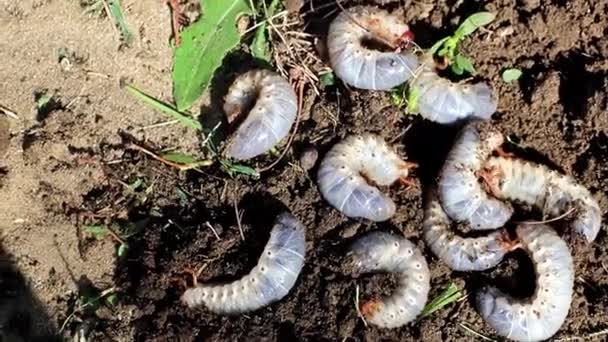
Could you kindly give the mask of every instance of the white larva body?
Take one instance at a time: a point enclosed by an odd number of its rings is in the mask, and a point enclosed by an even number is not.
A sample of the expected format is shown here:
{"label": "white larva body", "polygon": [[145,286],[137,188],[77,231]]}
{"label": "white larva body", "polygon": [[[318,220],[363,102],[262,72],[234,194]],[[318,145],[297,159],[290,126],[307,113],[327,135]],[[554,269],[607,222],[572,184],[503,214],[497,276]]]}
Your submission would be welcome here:
{"label": "white larva body", "polygon": [[536,290],[531,298],[520,300],[514,298],[493,287],[484,288],[477,295],[476,299],[479,310],[485,321],[493,327],[499,335],[518,341],[539,341],[547,339],[557,332],[567,316],[572,298],[574,279],[573,261],[569,250],[566,244],[555,232],[552,228],[544,225],[522,225],[517,228],[517,234],[523,247],[529,254],[533,262],[537,278]]}
{"label": "white larva body", "polygon": [[431,198],[427,201],[424,214],[423,229],[423,237],[426,244],[436,256],[446,264],[451,269],[457,271],[479,271],[488,269],[497,265],[508,251],[508,247],[504,241],[505,232],[501,230],[493,232],[486,236],[465,238],[458,235],[450,229],[450,221],[436,197],[431,195]]}
{"label": "white larva body", "polygon": [[570,177],[549,169],[545,166],[518,159],[491,157],[484,167],[489,170],[495,171],[496,176],[492,177],[492,184],[488,184],[494,196],[506,200],[510,200],[535,206],[548,218],[559,216],[575,208],[574,213],[575,217],[572,221],[572,227],[575,233],[582,237],[589,243],[594,241],[601,227],[602,213],[598,204],[589,191]]}
{"label": "white larva body", "polygon": [[185,291],[181,299],[188,307],[197,307],[203,305],[213,312],[221,314],[236,314],[256,310],[281,299],[288,293],[295,283],[304,264],[305,250],[305,228],[292,214],[284,213],[279,216],[271,232],[269,240],[257,264],[250,273],[239,280],[224,285],[198,285]]}
{"label": "white larva body", "polygon": [[378,185],[391,185],[399,179],[408,176],[408,166],[386,143],[380,136],[369,134],[350,136],[333,146],[321,162],[317,176],[317,180],[320,191],[324,198],[334,207],[347,216],[352,217],[360,217],[375,221],[386,221],[395,213],[395,205],[391,198],[382,192],[376,187],[368,184],[368,179]]}
{"label": "white larva body", "polygon": [[[244,160],[253,158],[268,151],[288,135],[297,114],[297,98],[293,89],[286,79],[275,73],[267,70],[253,70],[239,76],[230,87],[224,101],[224,110],[230,122],[245,117],[231,137],[225,151],[225,156],[238,160]],[[251,107],[248,113],[241,112]]]}
{"label": "white larva body", "polygon": [[425,258],[415,245],[405,238],[383,232],[376,231],[365,235],[354,242],[349,253],[355,272],[360,274],[380,271],[384,272],[397,273],[399,278],[399,284],[392,295],[378,300],[372,300],[363,304],[361,310],[367,322],[385,328],[395,328],[403,325],[415,319],[423,309],[427,301],[430,284],[430,274]]}
{"label": "white larva body", "polygon": [[398,42],[402,34],[409,31],[409,27],[396,16],[390,14],[386,11],[370,6],[355,6],[344,11],[331,23],[328,34],[327,43],[331,66],[337,76],[346,83],[357,88],[373,90],[387,90],[404,83],[412,76],[418,65],[417,59],[413,53],[383,52],[364,47],[364,40],[375,40],[379,37],[392,43]]}
{"label": "white larva body", "polygon": [[464,127],[460,133],[447,157],[440,174],[438,185],[439,196],[443,207],[449,217],[456,221],[469,223],[472,229],[493,229],[504,226],[514,211],[510,205],[488,195],[481,185],[476,174],[493,151],[503,143],[503,135],[493,130],[488,122],[473,122]]}
{"label": "white larva body", "polygon": [[497,102],[490,87],[485,83],[465,84],[455,83],[438,75],[433,67],[433,61],[431,57],[422,67],[410,84],[410,88],[418,92],[417,103],[417,108],[420,115],[428,120],[444,124],[451,123],[470,118],[489,120],[497,107]]}

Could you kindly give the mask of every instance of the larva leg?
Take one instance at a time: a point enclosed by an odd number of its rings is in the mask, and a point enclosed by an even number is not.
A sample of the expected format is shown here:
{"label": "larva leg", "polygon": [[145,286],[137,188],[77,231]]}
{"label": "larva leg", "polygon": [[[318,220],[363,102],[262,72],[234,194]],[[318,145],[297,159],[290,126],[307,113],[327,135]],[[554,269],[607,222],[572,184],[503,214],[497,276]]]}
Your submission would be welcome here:
{"label": "larva leg", "polygon": [[290,214],[283,212],[278,218],[271,232],[269,240],[257,264],[248,275],[231,283],[220,285],[198,285],[185,291],[181,300],[189,307],[205,306],[211,311],[222,314],[236,314],[256,310],[278,300],[282,299],[294,285],[303,266],[305,253],[305,227]]}
{"label": "larva leg", "polygon": [[349,264],[357,274],[376,272],[390,272],[399,274],[399,286],[390,297],[369,300],[361,306],[361,312],[369,323],[386,328],[396,328],[408,323],[417,317],[426,303],[430,286],[430,273],[425,259],[415,245],[405,238],[383,232],[372,232],[361,237],[354,242],[347,258]]}
{"label": "larva leg", "polygon": [[476,297],[477,306],[485,321],[495,329],[499,335],[518,341],[539,341],[547,339],[557,332],[567,316],[572,298],[574,279],[574,272],[572,258],[566,244],[550,227],[543,225],[522,225],[517,228],[517,233],[523,247],[529,255],[533,262],[536,275],[536,290],[531,298],[523,299],[516,299],[494,287],[486,287],[479,292]]}
{"label": "larva leg", "polygon": [[375,221],[386,221],[395,214],[395,204],[389,197],[378,189],[375,185],[390,185],[398,181],[402,181],[408,177],[409,171],[416,164],[403,161],[386,143],[380,136],[369,134],[350,136],[333,146],[323,159],[320,165],[317,177],[318,186],[323,197],[334,207],[347,216],[364,218]]}
{"label": "larva leg", "polygon": [[448,155],[439,176],[438,189],[441,204],[448,215],[455,221],[469,223],[472,229],[493,229],[504,226],[514,211],[510,205],[488,195],[478,180],[478,174],[483,164],[493,151],[503,143],[503,136],[492,128],[488,122],[474,122],[465,126],[457,138],[452,149]]}
{"label": "larva leg", "polygon": [[460,271],[479,271],[491,268],[497,265],[508,251],[514,248],[515,243],[509,240],[506,231],[502,230],[492,233],[486,236],[471,238],[464,238],[458,235],[450,229],[450,221],[433,192],[432,190],[432,194],[427,201],[424,213],[423,230],[423,237],[427,245],[433,253],[453,270]]}

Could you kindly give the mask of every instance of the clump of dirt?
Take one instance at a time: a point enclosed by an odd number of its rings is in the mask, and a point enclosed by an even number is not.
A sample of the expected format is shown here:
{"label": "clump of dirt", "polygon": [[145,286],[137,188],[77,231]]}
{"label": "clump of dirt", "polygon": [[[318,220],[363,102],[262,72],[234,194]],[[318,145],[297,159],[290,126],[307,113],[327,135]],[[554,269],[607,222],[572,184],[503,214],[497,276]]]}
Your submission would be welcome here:
{"label": "clump of dirt", "polygon": [[[240,176],[231,179],[217,167],[181,173],[126,146],[133,141],[157,151],[166,147],[193,148],[200,139],[179,126],[148,127],[160,119],[119,91],[119,80],[134,80],[149,91],[167,97],[170,92],[170,53],[164,44],[170,32],[168,11],[152,24],[143,18],[159,18],[161,5],[132,3],[126,16],[139,26],[139,41],[135,48],[117,51],[113,32],[95,18],[72,19],[77,9],[51,1],[35,8],[27,1],[4,8],[0,20],[17,26],[55,16],[72,18],[71,24],[86,27],[96,35],[88,38],[73,29],[65,39],[71,50],[86,56],[66,74],[58,64],[44,66],[66,85],[56,86],[52,77],[37,81],[28,71],[21,89],[9,93],[10,106],[20,113],[31,113],[23,123],[23,134],[13,130],[9,155],[0,195],[11,198],[6,220],[0,221],[9,251],[18,255],[17,264],[35,283],[60,326],[70,313],[64,304],[77,295],[69,280],[88,274],[93,282],[117,288],[121,303],[110,311],[98,310],[91,340],[288,340],[390,340],[459,341],[473,338],[463,325],[490,337],[494,334],[474,309],[472,293],[483,284],[498,283],[524,297],[532,287],[531,266],[525,255],[517,252],[494,270],[481,273],[453,273],[426,249],[420,237],[423,192],[432,184],[459,127],[442,126],[406,115],[392,104],[389,93],[352,90],[340,83],[318,88],[306,87],[300,126],[291,149],[282,161],[256,179]],[[479,78],[488,81],[500,97],[494,124],[518,143],[519,154],[572,175],[598,196],[604,212],[608,206],[605,193],[608,189],[606,94],[608,45],[603,37],[608,31],[608,23],[604,18],[608,5],[582,1],[516,2],[500,1],[488,2],[389,3],[387,9],[398,11],[410,22],[418,44],[425,48],[452,32],[463,18],[484,8],[498,14],[494,23],[463,43],[463,53],[473,59]],[[314,181],[317,167],[305,170],[297,162],[302,149],[313,145],[322,157],[334,143],[351,133],[375,132],[393,144],[407,159],[418,163],[419,188],[411,189],[395,186],[389,190],[398,207],[395,216],[383,224],[345,218],[322,199]],[[452,282],[472,296],[402,328],[389,330],[366,327],[354,309],[355,289],[360,285],[361,301],[391,292],[395,281],[388,275],[353,277],[341,264],[350,242],[360,234],[377,229],[399,233],[414,241],[427,257],[432,274],[430,299]],[[201,270],[199,282],[239,279],[255,265],[276,215],[287,208],[307,226],[307,261],[296,285],[284,299],[258,311],[235,317],[221,317],[204,309],[189,310],[178,301],[189,269]],[[607,234],[603,229],[592,247],[574,251],[576,270],[575,294],[569,315],[556,338],[585,335],[608,328],[605,316],[608,306]],[[272,36],[277,64],[288,71],[302,66],[287,51],[290,46],[299,59],[316,74],[327,64],[316,52],[338,10],[334,4],[315,1],[304,4],[296,25],[280,27],[289,47],[278,37]],[[88,239],[82,231],[84,224],[127,226],[140,222],[140,229],[125,239],[130,248],[124,257],[113,259],[117,241]],[[40,117],[26,105],[17,106],[18,99],[31,98],[41,89],[55,89],[61,107]],[[19,83],[13,70],[28,70],[19,52],[3,53],[11,64],[0,68],[10,82]],[[500,77],[502,69],[520,67],[524,75],[515,84],[505,84]],[[66,259],[43,257],[54,241],[58,241],[57,254],[70,253]],[[71,333],[83,326],[75,319],[65,329]],[[27,46],[22,38],[13,43],[14,52]],[[265,156],[257,164],[269,165],[275,157]],[[226,74],[235,72],[229,63],[221,71]],[[345,7],[370,1],[344,1]],[[101,80],[86,70],[110,76]],[[43,45],[48,54],[58,46]],[[25,213],[29,215],[24,222],[15,220]],[[118,55],[126,65],[114,65]],[[33,36],[49,37],[38,30]],[[311,34],[302,37],[289,31]],[[99,39],[105,46],[93,47]],[[37,227],[48,226],[47,234]]]}

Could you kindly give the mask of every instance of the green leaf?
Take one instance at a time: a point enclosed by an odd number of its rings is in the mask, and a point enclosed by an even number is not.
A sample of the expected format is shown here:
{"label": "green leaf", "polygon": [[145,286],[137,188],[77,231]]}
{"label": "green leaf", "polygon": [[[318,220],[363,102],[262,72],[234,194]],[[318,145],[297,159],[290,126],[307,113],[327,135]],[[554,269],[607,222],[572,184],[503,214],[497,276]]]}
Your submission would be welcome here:
{"label": "green leaf", "polygon": [[174,119],[176,119],[183,125],[187,127],[195,129],[199,131],[203,129],[202,125],[197,120],[178,111],[169,105],[159,100],[144,93],[138,89],[131,85],[127,85],[126,88],[128,92],[139,99],[152,107],[157,110],[163,113],[168,115]]}
{"label": "green leaf", "polygon": [[118,303],[118,295],[115,293],[111,293],[113,294],[108,295],[105,299],[106,304],[111,307],[116,306]]}
{"label": "green leaf", "polygon": [[455,302],[462,297],[462,294],[454,283],[450,283],[450,285],[438,296],[425,306],[421,314],[421,317],[425,317],[438,310],[445,306]]}
{"label": "green leaf", "polygon": [[127,255],[128,249],[129,249],[127,244],[122,244],[118,247],[117,252],[117,256],[121,258]]}
{"label": "green leaf", "polygon": [[418,88],[414,87],[409,89],[410,90],[408,94],[408,101],[406,109],[407,112],[412,114],[417,113],[418,113],[418,103],[420,95],[420,92]]}
{"label": "green leaf", "polygon": [[456,55],[455,62],[454,64],[457,64],[459,68],[471,74],[471,75],[475,75],[476,71],[470,59],[466,57],[459,54],[460,55]]}
{"label": "green leaf", "polygon": [[191,169],[199,167],[212,165],[213,161],[209,160],[200,160],[190,155],[174,152],[161,155],[161,158],[182,165],[188,169]]}
{"label": "green leaf", "polygon": [[259,177],[257,170],[249,166],[241,164],[236,164],[227,159],[221,159],[220,162],[222,169],[231,176],[233,176],[237,174],[241,174],[255,178]]}
{"label": "green leaf", "polygon": [[452,63],[450,66],[450,67],[452,71],[455,75],[461,75],[464,73],[464,69],[457,63]]}
{"label": "green leaf", "polygon": [[438,41],[429,49],[429,53],[432,55],[436,55],[434,54],[443,46],[445,42],[451,38],[452,37],[444,37]]}
{"label": "green leaf", "polygon": [[470,16],[462,22],[456,31],[454,36],[457,37],[462,38],[471,34],[479,28],[488,24],[494,20],[496,16],[494,13],[488,12],[478,12]]}
{"label": "green leaf", "polygon": [[119,0],[107,0],[108,7],[110,16],[112,20],[118,29],[120,33],[120,38],[123,44],[128,46],[132,43],[133,39],[133,35],[128,26],[121,7]]}
{"label": "green leaf", "polygon": [[319,81],[322,88],[324,89],[331,86],[335,85],[335,76],[333,72],[326,72],[328,73],[321,74],[319,77]]}
{"label": "green leaf", "polygon": [[173,88],[174,97],[178,111],[189,109],[193,104],[204,92],[208,86],[215,72],[221,65],[223,58],[240,42],[240,36],[235,25],[240,15],[253,13],[248,0],[201,0],[201,8],[203,15],[198,21],[191,25],[181,33],[181,44],[175,51],[173,74]]}
{"label": "green leaf", "polygon": [[87,225],[83,227],[83,228],[85,232],[91,234],[97,239],[102,239],[107,235],[108,231],[106,226],[100,225]]}
{"label": "green leaf", "polygon": [[137,178],[134,182],[128,185],[129,189],[134,192],[138,190],[142,185],[143,184],[143,180],[141,178]]}
{"label": "green leaf", "polygon": [[504,82],[510,83],[519,79],[522,75],[522,71],[516,68],[511,68],[504,70],[502,74],[502,78]]}
{"label": "green leaf", "polygon": [[[267,33],[268,20],[275,15],[277,9],[279,4],[279,0],[273,0],[270,5],[269,5],[265,14],[265,19],[256,30],[253,40],[250,47],[253,56],[260,59],[270,62],[270,45],[267,37],[268,31]],[[264,5],[263,0],[260,4]]]}

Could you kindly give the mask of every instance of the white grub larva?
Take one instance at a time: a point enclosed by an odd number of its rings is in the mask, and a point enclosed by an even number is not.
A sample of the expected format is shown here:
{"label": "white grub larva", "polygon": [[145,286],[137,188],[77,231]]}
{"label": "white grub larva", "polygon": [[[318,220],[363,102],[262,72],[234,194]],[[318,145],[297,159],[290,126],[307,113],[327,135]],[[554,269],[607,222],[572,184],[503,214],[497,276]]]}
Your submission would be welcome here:
{"label": "white grub larva", "polygon": [[438,75],[434,69],[434,61],[429,57],[410,84],[410,88],[417,90],[417,108],[420,115],[428,120],[444,124],[451,123],[471,118],[489,120],[491,116],[496,110],[497,106],[497,102],[490,87],[485,83],[465,84],[455,83]]}
{"label": "white grub larva", "polygon": [[577,183],[573,178],[559,173],[544,166],[519,159],[496,157],[492,157],[486,162],[483,172],[483,178],[490,193],[500,199],[504,199],[535,206],[549,219],[566,213],[572,210],[574,218],[571,223],[576,236],[583,238],[588,244],[594,241],[601,227],[602,213],[597,202],[586,188]]}
{"label": "white grub larva", "polygon": [[528,252],[533,262],[536,275],[536,288],[532,297],[525,299],[516,299],[494,287],[486,287],[477,294],[476,300],[478,308],[484,320],[494,328],[499,335],[518,341],[539,341],[547,339],[557,332],[567,316],[572,298],[574,276],[573,261],[569,250],[565,242],[557,235],[553,229],[545,225],[520,225],[517,229],[517,235],[523,248]]}
{"label": "white grub larva", "polygon": [[328,34],[327,43],[331,66],[337,76],[346,83],[357,88],[373,90],[387,90],[404,83],[412,76],[418,65],[416,56],[410,52],[385,52],[372,49],[366,46],[367,42],[375,42],[386,45],[397,45],[409,31],[409,27],[398,17],[378,8],[367,6],[355,6],[344,11],[331,23]]}
{"label": "white grub larva", "polygon": [[488,269],[497,265],[511,248],[506,231],[502,230],[493,232],[486,236],[465,238],[458,235],[450,229],[450,221],[433,191],[427,201],[424,214],[423,229],[423,237],[426,244],[436,256],[446,264],[451,269],[457,271],[479,271]]}
{"label": "white grub larva", "polygon": [[513,213],[513,209],[510,205],[488,195],[478,180],[477,172],[482,169],[484,163],[494,150],[501,146],[503,139],[503,135],[491,128],[490,122],[478,121],[469,124],[462,129],[447,157],[439,177],[438,190],[441,203],[448,216],[456,221],[468,223],[472,229],[493,229],[501,227],[506,223]]}
{"label": "white grub larva", "polygon": [[305,254],[305,228],[292,214],[284,213],[279,215],[257,265],[252,269],[250,273],[239,280],[223,285],[198,285],[185,291],[181,300],[190,307],[206,306],[210,311],[221,314],[236,314],[256,310],[281,299],[287,294],[294,285],[303,266]]}
{"label": "white grub larva", "polygon": [[355,273],[360,274],[382,271],[381,272],[398,273],[399,285],[391,296],[377,300],[371,300],[361,305],[361,311],[366,321],[380,327],[393,328],[401,326],[415,319],[423,309],[426,303],[430,286],[430,273],[425,259],[416,246],[407,239],[384,232],[376,231],[365,235],[355,241],[350,250],[348,258]]}
{"label": "white grub larva", "polygon": [[275,73],[267,70],[252,70],[236,78],[224,99],[224,110],[231,125],[239,124],[226,147],[225,156],[239,160],[250,159],[268,151],[288,135],[290,129],[295,120],[297,113],[297,98],[293,89],[286,79]]}
{"label": "white grub larva", "polygon": [[376,187],[367,183],[370,181],[378,185],[388,186],[400,180],[405,183],[409,182],[408,177],[409,169],[413,168],[416,164],[403,161],[386,143],[381,137],[369,134],[350,136],[333,146],[321,162],[317,176],[318,186],[323,197],[334,207],[347,216],[364,218],[374,221],[385,221],[394,215],[396,207],[391,198],[382,192]]}

